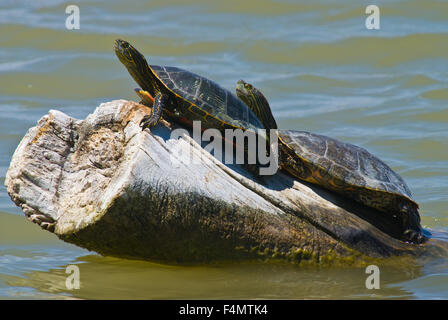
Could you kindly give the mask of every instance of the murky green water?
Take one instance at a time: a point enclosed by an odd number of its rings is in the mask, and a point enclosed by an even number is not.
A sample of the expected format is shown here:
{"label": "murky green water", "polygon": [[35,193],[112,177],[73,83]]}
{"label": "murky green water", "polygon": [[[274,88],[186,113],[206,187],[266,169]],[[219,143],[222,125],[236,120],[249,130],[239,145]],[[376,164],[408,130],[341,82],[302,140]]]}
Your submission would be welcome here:
{"label": "murky green water", "polygon": [[[206,76],[233,90],[237,80],[241,78],[259,87],[268,97],[280,128],[306,130],[335,137],[364,147],[384,160],[404,177],[421,206],[422,222],[426,228],[447,231],[448,222],[448,1],[376,1],[381,10],[381,30],[367,30],[364,26],[366,1],[235,1],[126,1],[7,1],[0,2],[0,298],[352,298],[448,298],[448,260],[435,260],[416,266],[389,266],[381,269],[381,290],[365,289],[366,270],[352,268],[308,269],[284,265],[248,264],[220,264],[209,266],[170,266],[104,257],[63,243],[50,234],[27,222],[9,198],[3,185],[10,159],[18,143],[29,127],[53,107],[75,117],[84,119],[99,103],[119,98],[136,99],[132,90],[136,85],[112,52],[113,40],[119,36],[134,44],[155,64],[178,66]],[[69,264],[78,264],[81,272],[81,290],[69,291],[65,288],[65,267]],[[65,30],[65,7],[77,3],[81,12],[81,30]]]}

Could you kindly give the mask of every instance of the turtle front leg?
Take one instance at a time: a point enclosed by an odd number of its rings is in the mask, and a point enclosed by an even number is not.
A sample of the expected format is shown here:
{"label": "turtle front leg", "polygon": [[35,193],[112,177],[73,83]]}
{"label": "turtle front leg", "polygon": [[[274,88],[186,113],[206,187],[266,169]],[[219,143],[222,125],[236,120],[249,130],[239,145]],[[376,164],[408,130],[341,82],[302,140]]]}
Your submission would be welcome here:
{"label": "turtle front leg", "polygon": [[168,104],[169,97],[160,93],[159,93],[155,95],[154,99],[154,103],[152,111],[150,115],[145,115],[141,121],[140,126],[143,130],[147,128],[150,128],[156,125],[159,121],[160,120],[163,108]]}

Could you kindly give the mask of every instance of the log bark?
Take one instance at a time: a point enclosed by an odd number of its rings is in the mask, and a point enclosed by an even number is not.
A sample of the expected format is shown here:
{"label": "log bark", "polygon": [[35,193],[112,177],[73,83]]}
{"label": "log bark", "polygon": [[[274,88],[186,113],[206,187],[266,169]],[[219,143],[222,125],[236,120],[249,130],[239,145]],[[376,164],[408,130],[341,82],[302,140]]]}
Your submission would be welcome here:
{"label": "log bark", "polygon": [[299,263],[355,263],[371,259],[402,255],[418,256],[433,251],[445,253],[445,249],[431,241],[424,245],[410,245],[391,237],[391,227],[376,212],[314,186],[300,182],[281,172],[256,180],[240,166],[223,164],[187,135],[180,138],[171,138],[171,132],[178,125],[163,121],[151,130],[142,131],[139,125],[141,118],[150,111],[147,107],[130,101],[118,100],[102,104],[84,120],[77,120],[53,109],[27,132],[14,154],[5,182],[9,194],[29,219],[63,240],[105,255],[168,262],[197,262],[217,260],[261,258],[282,259]]}

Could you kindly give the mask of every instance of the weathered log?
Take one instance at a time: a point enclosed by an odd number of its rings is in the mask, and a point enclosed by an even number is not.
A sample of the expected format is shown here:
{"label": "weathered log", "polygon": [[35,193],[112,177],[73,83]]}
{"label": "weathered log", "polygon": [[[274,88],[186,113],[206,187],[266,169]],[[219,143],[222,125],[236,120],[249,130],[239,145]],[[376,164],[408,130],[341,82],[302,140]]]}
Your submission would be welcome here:
{"label": "weathered log", "polygon": [[[15,203],[20,206],[29,220],[54,233],[63,240],[105,255],[170,262],[190,262],[247,258],[278,258],[297,262],[350,263],[399,255],[418,256],[437,246],[431,241],[424,245],[411,245],[391,237],[393,227],[376,212],[314,186],[297,181],[282,172],[255,180],[242,167],[222,164],[187,135],[180,138],[171,138],[171,132],[176,125],[163,121],[150,131],[142,131],[138,124],[149,108],[133,102],[118,100],[102,104],[84,120],[77,120],[53,109],[28,131],[15,152],[5,182],[8,192]],[[191,159],[184,158],[187,150]]]}

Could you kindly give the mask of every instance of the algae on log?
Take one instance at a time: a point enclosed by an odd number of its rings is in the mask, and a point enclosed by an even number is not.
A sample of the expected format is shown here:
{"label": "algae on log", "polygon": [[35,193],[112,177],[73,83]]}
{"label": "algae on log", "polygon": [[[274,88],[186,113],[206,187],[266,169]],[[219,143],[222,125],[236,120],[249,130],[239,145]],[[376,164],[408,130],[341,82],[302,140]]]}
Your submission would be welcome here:
{"label": "algae on log", "polygon": [[84,120],[77,120],[53,109],[28,131],[15,152],[5,182],[8,192],[15,203],[20,206],[29,220],[54,233],[61,239],[104,255],[169,262],[193,262],[263,257],[283,259],[296,262],[351,262],[406,254],[419,255],[435,244],[417,246],[404,243],[391,237],[393,226],[371,210],[314,186],[299,182],[280,172],[273,176],[262,177],[262,182],[252,179],[240,166],[224,165],[187,135],[177,138],[169,136],[176,125],[163,121],[150,131],[141,131],[139,124],[142,117],[150,111],[147,107],[130,101],[118,100],[102,104]]}

